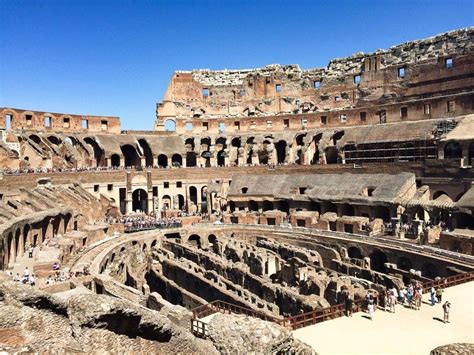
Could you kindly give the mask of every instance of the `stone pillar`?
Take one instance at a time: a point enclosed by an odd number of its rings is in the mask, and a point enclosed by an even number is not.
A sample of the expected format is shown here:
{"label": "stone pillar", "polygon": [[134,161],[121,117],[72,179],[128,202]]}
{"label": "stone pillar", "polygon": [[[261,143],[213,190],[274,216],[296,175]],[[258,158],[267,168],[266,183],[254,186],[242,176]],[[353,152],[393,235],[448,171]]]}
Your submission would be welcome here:
{"label": "stone pillar", "polygon": [[133,202],[132,195],[132,186],[131,182],[132,178],[131,176],[131,172],[127,172],[126,179],[126,189],[125,208],[126,214],[132,212],[132,200]]}
{"label": "stone pillar", "polygon": [[202,196],[201,188],[198,188],[197,191],[197,212],[201,212]]}
{"label": "stone pillar", "polygon": [[24,255],[24,248],[25,244],[24,235],[23,233],[20,233],[19,239],[18,250],[18,256],[21,257]]}
{"label": "stone pillar", "polygon": [[14,266],[15,261],[16,257],[15,248],[15,237],[13,234],[12,237],[10,245],[8,265],[9,268],[13,268]]}
{"label": "stone pillar", "polygon": [[121,157],[120,158],[120,167],[125,167],[125,158]]}
{"label": "stone pillar", "polygon": [[172,157],[168,157],[168,159],[167,163],[170,168],[172,165]]}
{"label": "stone pillar", "polygon": [[185,167],[187,166],[187,159],[186,155],[183,155],[182,158],[182,165],[180,166]]}
{"label": "stone pillar", "polygon": [[146,159],[147,158],[143,157],[139,160],[141,161],[141,165],[142,167],[146,167]]}
{"label": "stone pillar", "polygon": [[152,177],[152,173],[151,171],[147,171],[147,213],[149,214],[154,210],[153,203],[153,194]]}
{"label": "stone pillar", "polygon": [[251,158],[252,164],[257,165],[259,165],[260,164],[258,154],[253,154],[252,152],[252,156]]}

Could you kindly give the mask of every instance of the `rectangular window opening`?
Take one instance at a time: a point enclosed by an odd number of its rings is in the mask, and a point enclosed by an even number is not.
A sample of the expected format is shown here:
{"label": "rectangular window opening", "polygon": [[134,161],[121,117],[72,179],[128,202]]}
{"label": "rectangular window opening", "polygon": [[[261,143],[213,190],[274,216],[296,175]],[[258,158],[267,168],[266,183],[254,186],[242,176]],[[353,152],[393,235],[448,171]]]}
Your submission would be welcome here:
{"label": "rectangular window opening", "polygon": [[82,129],[88,129],[88,120],[86,119],[82,119],[81,124]]}
{"label": "rectangular window opening", "polygon": [[321,124],[326,125],[328,121],[327,118],[327,116],[321,116]]}
{"label": "rectangular window opening", "polygon": [[344,114],[340,114],[340,122],[342,123],[346,123],[347,119],[347,116]]}
{"label": "rectangular window opening", "polygon": [[70,118],[63,118],[63,127],[65,128],[69,128],[70,126]]}
{"label": "rectangular window opening", "polygon": [[45,116],[44,119],[44,127],[51,127],[52,121],[51,117],[47,116]]}
{"label": "rectangular window opening", "polygon": [[354,78],[354,84],[359,85],[361,81],[361,75],[355,75]]}
{"label": "rectangular window opening", "polygon": [[406,107],[401,107],[400,110],[400,117],[403,118],[407,118],[408,114],[408,108]]}
{"label": "rectangular window opening", "polygon": [[317,80],[313,82],[313,87],[316,89],[320,89],[321,83],[321,81],[319,80]]}
{"label": "rectangular window opening", "polygon": [[234,121],[234,129],[237,131],[241,130],[240,129],[240,122],[236,121],[235,123]]}
{"label": "rectangular window opening", "polygon": [[152,190],[153,197],[157,197],[158,195],[158,187],[156,186],[154,186],[153,185]]}
{"label": "rectangular window opening", "polygon": [[451,100],[453,101],[447,101],[447,112],[455,112],[455,101]]}
{"label": "rectangular window opening", "polygon": [[276,84],[275,87],[276,93],[280,93],[282,88],[281,85],[282,84]]}
{"label": "rectangular window opening", "polygon": [[225,123],[221,122],[219,124],[219,133],[224,133],[225,131]]}
{"label": "rectangular window opening", "polygon": [[288,119],[284,119],[284,128],[289,128],[290,126],[290,120]]}
{"label": "rectangular window opening", "polygon": [[94,192],[98,192],[99,190],[99,185],[94,185]]}
{"label": "rectangular window opening", "polygon": [[164,187],[165,189],[169,188],[169,182],[164,182]]}
{"label": "rectangular window opening", "polygon": [[32,124],[32,115],[26,115],[26,124],[29,126],[33,125]]}
{"label": "rectangular window opening", "polygon": [[364,122],[365,120],[366,122],[366,116],[367,116],[366,112],[360,112],[360,121]]}
{"label": "rectangular window opening", "polygon": [[191,132],[192,132],[193,128],[193,126],[192,122],[187,122],[185,127],[186,131]]}
{"label": "rectangular window opening", "polygon": [[182,186],[182,182],[181,181],[177,181],[176,183],[176,187],[179,188],[183,187]]}
{"label": "rectangular window opening", "polygon": [[267,128],[272,128],[272,121],[267,121],[266,124]]}
{"label": "rectangular window opening", "polygon": [[451,58],[446,58],[445,61],[445,68],[452,68],[453,66],[453,59]]}
{"label": "rectangular window opening", "polygon": [[8,129],[8,130],[12,128],[13,118],[14,117],[10,114],[7,114],[6,117],[6,129]]}
{"label": "rectangular window opening", "polygon": [[251,130],[252,129],[255,129],[256,127],[256,122],[254,121],[252,121],[250,125]]}
{"label": "rectangular window opening", "polygon": [[425,104],[424,107],[424,114],[426,115],[430,115],[431,113],[431,105],[429,104]]}
{"label": "rectangular window opening", "polygon": [[302,129],[306,129],[307,127],[307,120],[303,118],[301,120],[301,127]]}
{"label": "rectangular window opening", "polygon": [[209,89],[207,88],[203,88],[202,90],[202,94],[204,98],[207,98],[209,95]]}
{"label": "rectangular window opening", "polygon": [[208,122],[203,122],[202,125],[204,131],[207,131],[209,129],[209,125]]}
{"label": "rectangular window opening", "polygon": [[108,129],[108,121],[104,120],[101,120],[101,130],[103,131],[107,131]]}
{"label": "rectangular window opening", "polygon": [[405,67],[402,67],[398,68],[398,77],[400,78],[404,78],[406,73],[405,72]]}
{"label": "rectangular window opening", "polygon": [[113,184],[109,184],[108,183],[107,188],[108,191],[112,191],[113,189]]}

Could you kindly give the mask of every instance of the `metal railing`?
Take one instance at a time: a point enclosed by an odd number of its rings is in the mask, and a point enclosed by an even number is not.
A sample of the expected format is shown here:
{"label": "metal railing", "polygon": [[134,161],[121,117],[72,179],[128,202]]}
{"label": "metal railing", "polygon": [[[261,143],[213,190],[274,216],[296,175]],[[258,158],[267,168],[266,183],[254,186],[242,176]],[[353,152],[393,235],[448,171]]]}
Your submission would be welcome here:
{"label": "metal railing", "polygon": [[[196,336],[205,337],[208,335],[208,324],[198,319],[208,316],[217,312],[233,314],[242,314],[258,318],[276,323],[294,330],[341,317],[345,314],[345,304],[338,304],[328,307],[285,318],[281,318],[269,316],[261,312],[228,303],[223,301],[218,300],[207,304],[197,307],[192,310],[193,316],[191,323],[191,330]],[[474,280],[474,272],[469,272],[423,283],[423,292],[428,292],[431,287],[440,287],[445,288],[457,285]],[[365,299],[358,299],[353,302],[352,312],[357,312],[363,310],[365,303]]]}

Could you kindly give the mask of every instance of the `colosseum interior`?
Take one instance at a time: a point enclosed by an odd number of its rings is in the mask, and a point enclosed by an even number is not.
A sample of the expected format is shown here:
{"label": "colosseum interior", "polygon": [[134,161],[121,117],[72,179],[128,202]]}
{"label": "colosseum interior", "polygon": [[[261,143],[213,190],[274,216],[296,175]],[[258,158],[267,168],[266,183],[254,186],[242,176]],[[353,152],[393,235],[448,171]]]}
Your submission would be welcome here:
{"label": "colosseum interior", "polygon": [[[413,282],[422,283],[425,293],[434,285],[449,287],[451,280],[474,280],[474,28],[466,28],[394,46],[388,49],[331,60],[326,67],[303,70],[297,65],[272,65],[250,70],[209,70],[175,71],[162,101],[157,104],[153,131],[120,131],[120,118],[36,111],[6,107],[0,108],[0,268],[5,271],[0,278],[0,343],[14,350],[20,345],[39,352],[60,345],[71,351],[91,351],[96,348],[167,353],[225,353],[230,340],[221,332],[233,315],[244,314],[249,322],[265,321],[279,327],[286,337],[265,349],[275,353],[312,353],[313,349],[292,336],[290,331],[341,316],[341,305],[349,294],[358,308],[370,293],[383,294]],[[35,276],[35,288],[23,285],[25,264]],[[242,339],[260,325],[241,323]],[[206,323],[204,316],[229,312]],[[33,317],[39,323],[25,326]]]}

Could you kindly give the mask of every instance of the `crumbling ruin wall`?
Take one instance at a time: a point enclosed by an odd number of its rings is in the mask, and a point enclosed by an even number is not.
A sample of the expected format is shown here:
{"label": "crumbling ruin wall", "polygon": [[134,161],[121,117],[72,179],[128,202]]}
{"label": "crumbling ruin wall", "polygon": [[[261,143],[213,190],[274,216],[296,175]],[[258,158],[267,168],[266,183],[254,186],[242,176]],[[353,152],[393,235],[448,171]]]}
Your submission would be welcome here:
{"label": "crumbling ruin wall", "polygon": [[[165,130],[164,124],[166,120],[174,120],[179,132],[186,133],[186,123],[193,123],[192,132],[218,132],[220,124],[225,123],[232,131],[270,128],[278,130],[301,127],[313,120],[312,114],[316,112],[341,111],[336,115],[331,115],[330,121],[357,122],[360,112],[365,112],[362,124],[378,119],[380,109],[371,109],[374,104],[386,104],[389,120],[401,120],[392,116],[411,98],[429,98],[436,92],[451,93],[462,93],[465,88],[471,87],[468,77],[462,77],[466,72],[465,65],[472,64],[473,38],[474,29],[468,28],[445,33],[426,39],[410,42],[368,54],[359,53],[347,58],[334,59],[324,68],[302,70],[296,65],[271,65],[256,69],[211,71],[207,70],[180,71],[174,73],[162,102],[157,104],[157,120],[154,129]],[[419,118],[427,114],[413,106],[409,109],[411,118],[413,113]],[[441,115],[443,111],[433,105],[429,118]],[[277,115],[289,115],[286,122],[282,120],[271,120]],[[305,115],[303,124],[301,116],[290,119],[291,115]],[[358,107],[363,109],[340,111]],[[241,124],[233,124],[236,118]]]}

